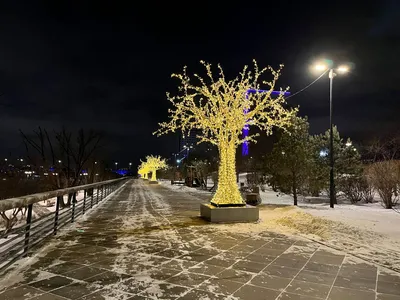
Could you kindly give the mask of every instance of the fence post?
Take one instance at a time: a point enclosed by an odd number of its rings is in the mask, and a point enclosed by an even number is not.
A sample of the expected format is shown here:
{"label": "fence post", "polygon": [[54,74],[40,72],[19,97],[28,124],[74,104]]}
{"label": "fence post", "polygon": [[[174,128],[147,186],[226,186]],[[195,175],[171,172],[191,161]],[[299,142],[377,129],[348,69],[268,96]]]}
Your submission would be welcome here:
{"label": "fence post", "polygon": [[91,203],[90,208],[94,207],[93,206],[93,200],[94,194],[94,190],[92,187],[91,192]]}
{"label": "fence post", "polygon": [[99,200],[99,186],[97,187],[96,200],[96,204],[98,204]]}
{"label": "fence post", "polygon": [[105,192],[104,185],[101,187],[102,193],[101,192],[102,197],[102,201],[105,197],[105,194],[104,196]]}
{"label": "fence post", "polygon": [[58,220],[59,212],[60,200],[61,200],[63,196],[57,196],[56,209],[55,213],[54,226],[54,235],[58,234],[57,233]]}
{"label": "fence post", "polygon": [[28,209],[26,222],[25,233],[25,244],[24,253],[27,253],[29,248],[29,244],[30,228],[32,217],[33,204],[29,204],[31,205],[28,205]]}
{"label": "fence post", "polygon": [[83,214],[85,214],[86,204],[86,200],[87,192],[85,189],[84,191],[83,206]]}
{"label": "fence post", "polygon": [[76,192],[75,192],[72,197],[72,203],[71,218],[71,223],[75,222],[74,221],[75,213],[75,208],[76,196]]}

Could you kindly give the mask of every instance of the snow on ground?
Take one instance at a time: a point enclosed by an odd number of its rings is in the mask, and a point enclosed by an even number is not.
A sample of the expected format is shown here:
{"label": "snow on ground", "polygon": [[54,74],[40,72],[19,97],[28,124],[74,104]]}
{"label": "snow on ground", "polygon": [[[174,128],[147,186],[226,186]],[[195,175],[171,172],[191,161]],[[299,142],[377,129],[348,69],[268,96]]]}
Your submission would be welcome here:
{"label": "snow on ground", "polygon": [[[267,187],[264,191],[259,192],[263,203],[260,207],[260,221],[256,224],[216,225],[217,228],[225,230],[235,230],[235,232],[258,232],[266,230],[271,230],[287,234],[300,235],[354,255],[360,258],[386,266],[400,272],[400,257],[398,253],[400,246],[400,213],[395,210],[385,210],[379,202],[367,204],[351,204],[342,198],[333,210],[329,205],[329,200],[326,196],[316,197],[301,197],[298,202],[298,207],[293,207],[293,198],[289,195],[278,193]],[[196,194],[203,199],[207,192],[211,197],[212,193],[194,188],[171,186],[169,182],[162,182],[164,186],[179,192],[188,192],[192,195]],[[246,182],[244,173],[239,175],[239,182]]]}

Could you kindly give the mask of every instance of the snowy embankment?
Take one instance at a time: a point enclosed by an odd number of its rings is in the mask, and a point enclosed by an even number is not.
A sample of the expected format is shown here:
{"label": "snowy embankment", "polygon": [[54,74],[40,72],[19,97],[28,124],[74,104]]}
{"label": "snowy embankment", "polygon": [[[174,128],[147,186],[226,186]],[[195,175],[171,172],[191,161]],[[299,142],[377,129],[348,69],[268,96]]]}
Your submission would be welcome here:
{"label": "snowy embankment", "polygon": [[[298,207],[293,207],[293,200],[291,196],[275,192],[268,188],[264,191],[259,192],[263,202],[260,208],[260,221],[256,224],[217,225],[216,227],[223,230],[233,230],[237,232],[258,232],[269,230],[287,234],[300,236],[322,243],[338,250],[344,251],[360,258],[400,271],[400,258],[399,254],[400,244],[400,213],[395,210],[384,209],[379,202],[368,204],[349,204],[344,198],[333,209],[329,207],[329,199],[325,197],[314,198],[308,197],[299,199]],[[204,200],[206,192],[211,199],[211,193],[191,188],[170,186],[168,182],[163,182],[163,185],[178,192],[188,192],[192,195],[197,193]]]}

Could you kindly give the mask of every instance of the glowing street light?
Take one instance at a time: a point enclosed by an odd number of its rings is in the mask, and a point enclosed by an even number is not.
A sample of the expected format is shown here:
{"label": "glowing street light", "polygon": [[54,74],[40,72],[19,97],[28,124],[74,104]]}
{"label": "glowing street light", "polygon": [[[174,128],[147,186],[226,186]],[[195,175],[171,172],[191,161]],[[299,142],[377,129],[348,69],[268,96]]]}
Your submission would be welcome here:
{"label": "glowing street light", "polygon": [[347,146],[345,147],[348,147],[352,146],[352,143],[349,141],[348,142],[347,141],[345,145]]}
{"label": "glowing street light", "polygon": [[334,173],[334,159],[333,138],[333,121],[332,123],[333,115],[333,104],[332,100],[333,88],[333,78],[338,74],[334,73],[336,72],[340,74],[344,74],[350,71],[350,66],[346,65],[340,65],[336,68],[333,67],[333,62],[329,60],[324,60],[321,62],[319,62],[314,65],[313,69],[320,72],[325,72],[320,75],[320,78],[329,71],[328,75],[330,80],[330,145],[329,149],[330,161],[330,207],[333,208],[336,201],[335,196]]}
{"label": "glowing street light", "polygon": [[63,162],[61,160],[57,160],[59,161],[57,162],[61,164]]}
{"label": "glowing street light", "polygon": [[350,70],[348,66],[344,65],[339,66],[337,69],[336,69],[338,73],[344,74],[345,73],[349,72],[349,70]]}

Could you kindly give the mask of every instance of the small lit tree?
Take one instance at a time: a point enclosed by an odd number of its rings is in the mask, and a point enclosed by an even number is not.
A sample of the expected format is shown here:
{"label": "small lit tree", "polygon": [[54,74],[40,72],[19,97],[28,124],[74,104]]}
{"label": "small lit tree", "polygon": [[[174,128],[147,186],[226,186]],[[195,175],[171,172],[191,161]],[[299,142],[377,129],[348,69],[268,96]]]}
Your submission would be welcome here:
{"label": "small lit tree", "polygon": [[[159,124],[161,128],[154,133],[159,135],[180,130],[187,135],[192,129],[200,129],[201,133],[198,134],[199,142],[208,142],[218,147],[220,157],[218,175],[219,180],[217,190],[210,203],[216,206],[243,205],[244,203],[236,182],[236,148],[246,141],[255,142],[255,137],[260,134],[255,133],[246,137],[241,136],[242,130],[245,125],[251,125],[260,129],[270,135],[274,127],[285,128],[290,124],[291,118],[295,113],[296,109],[288,109],[284,107],[285,103],[283,92],[276,98],[271,98],[271,93],[279,77],[282,66],[276,71],[270,67],[259,69],[257,64],[254,60],[254,70],[252,71],[246,66],[234,80],[226,80],[222,67],[218,65],[218,77],[212,73],[211,65],[202,61],[208,75],[204,79],[195,73],[194,77],[199,81],[195,84],[187,74],[185,66],[182,74],[175,74],[171,76],[180,79],[179,95],[173,96],[167,93],[167,97],[174,107],[169,110],[171,120]],[[260,79],[268,70],[273,75],[269,82]],[[259,92],[261,83],[267,86],[268,92]],[[249,89],[256,89],[257,93],[245,95]]]}
{"label": "small lit tree", "polygon": [[141,175],[144,179],[147,179],[147,174],[149,173],[149,169],[147,163],[145,162],[141,162],[141,164],[138,168],[138,172],[140,176]]}
{"label": "small lit tree", "polygon": [[146,163],[145,163],[149,170],[152,174],[151,179],[151,181],[157,181],[156,175],[156,171],[158,170],[167,168],[166,160],[162,158],[159,156],[147,156],[146,159]]}

